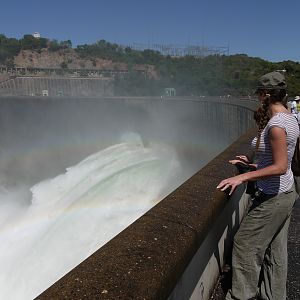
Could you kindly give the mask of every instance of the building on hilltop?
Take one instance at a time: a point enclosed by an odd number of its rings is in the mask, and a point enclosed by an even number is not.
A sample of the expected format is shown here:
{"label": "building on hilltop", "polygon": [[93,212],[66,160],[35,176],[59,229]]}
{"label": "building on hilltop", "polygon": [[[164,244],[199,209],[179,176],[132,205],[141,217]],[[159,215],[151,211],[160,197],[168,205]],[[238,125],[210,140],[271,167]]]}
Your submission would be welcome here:
{"label": "building on hilltop", "polygon": [[34,32],[33,35],[33,37],[38,39],[38,38],[42,37],[41,36],[39,32]]}

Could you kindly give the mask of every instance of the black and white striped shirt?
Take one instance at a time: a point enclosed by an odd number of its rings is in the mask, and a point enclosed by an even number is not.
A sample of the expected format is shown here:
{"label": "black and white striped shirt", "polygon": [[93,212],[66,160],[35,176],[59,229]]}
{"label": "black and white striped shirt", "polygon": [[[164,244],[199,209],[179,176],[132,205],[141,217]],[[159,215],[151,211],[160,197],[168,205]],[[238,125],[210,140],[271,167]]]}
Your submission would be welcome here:
{"label": "black and white striped shirt", "polygon": [[273,160],[272,151],[269,140],[269,130],[274,127],[278,127],[284,129],[286,133],[287,148],[288,158],[288,167],[287,172],[283,175],[279,176],[273,176],[263,179],[257,181],[257,185],[260,190],[267,194],[275,194],[285,192],[289,190],[292,186],[294,181],[293,176],[291,169],[291,163],[294,152],[297,139],[299,136],[299,127],[296,118],[292,114],[288,113],[277,113],[271,118],[261,134],[260,143],[258,150],[258,169],[261,169],[273,164]]}

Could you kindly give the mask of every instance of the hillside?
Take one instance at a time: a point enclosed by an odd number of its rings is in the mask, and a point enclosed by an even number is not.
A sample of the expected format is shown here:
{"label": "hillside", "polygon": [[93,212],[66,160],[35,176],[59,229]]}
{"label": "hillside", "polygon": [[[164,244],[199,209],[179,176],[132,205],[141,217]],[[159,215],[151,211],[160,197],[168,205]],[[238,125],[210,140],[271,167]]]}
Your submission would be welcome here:
{"label": "hillside", "polygon": [[[191,96],[210,95],[232,95],[239,96],[252,95],[255,89],[257,78],[265,73],[276,70],[286,70],[290,96],[300,95],[300,66],[298,62],[288,61],[276,63],[269,62],[259,58],[251,57],[243,54],[224,56],[213,55],[202,57],[187,56],[179,57],[162,56],[159,52],[151,50],[138,51],[102,40],[90,45],[80,45],[73,49],[71,41],[56,42],[44,38],[35,39],[30,35],[26,35],[20,40],[7,38],[0,34],[0,65],[5,66],[35,68],[58,68],[62,70],[62,74],[69,69],[110,70],[124,70],[128,71],[126,76],[114,76],[115,95],[161,95],[165,87],[172,87],[176,89],[177,95]],[[139,70],[144,72],[135,72]]]}
{"label": "hillside", "polygon": [[45,68],[60,68],[65,63],[67,68],[74,69],[125,69],[127,68],[126,64],[117,62],[118,63],[114,63],[110,60],[98,58],[93,59],[81,58],[78,54],[74,49],[64,49],[53,52],[48,50],[49,49],[45,48],[38,52],[33,50],[21,50],[19,54],[15,56],[13,62],[15,67]]}

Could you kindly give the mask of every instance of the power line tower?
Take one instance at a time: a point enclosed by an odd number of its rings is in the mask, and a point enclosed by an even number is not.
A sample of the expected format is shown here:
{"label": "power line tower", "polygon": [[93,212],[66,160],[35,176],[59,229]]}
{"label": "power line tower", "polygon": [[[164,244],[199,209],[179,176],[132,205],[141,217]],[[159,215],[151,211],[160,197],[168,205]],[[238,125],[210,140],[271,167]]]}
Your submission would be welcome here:
{"label": "power line tower", "polygon": [[197,57],[203,57],[211,55],[219,55],[217,56],[225,55],[229,55],[229,46],[225,47],[213,47],[197,45],[186,45],[174,44],[152,43],[145,44],[141,43],[132,43],[123,47],[129,47],[134,50],[140,51],[149,50],[157,51],[163,55],[167,56],[168,54],[172,57],[180,57],[189,55]]}

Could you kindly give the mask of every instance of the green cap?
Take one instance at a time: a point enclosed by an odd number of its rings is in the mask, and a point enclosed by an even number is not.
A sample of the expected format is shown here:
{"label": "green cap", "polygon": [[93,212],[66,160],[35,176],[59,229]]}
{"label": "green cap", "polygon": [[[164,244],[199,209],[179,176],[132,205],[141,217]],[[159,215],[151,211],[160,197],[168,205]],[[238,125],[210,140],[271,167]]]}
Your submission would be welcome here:
{"label": "green cap", "polygon": [[259,78],[257,86],[257,90],[260,89],[286,89],[287,87],[285,76],[281,73],[277,71],[273,71],[275,72],[271,72],[264,75]]}

